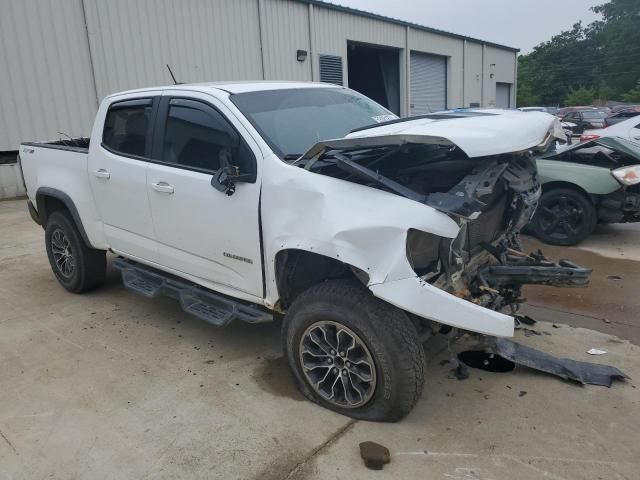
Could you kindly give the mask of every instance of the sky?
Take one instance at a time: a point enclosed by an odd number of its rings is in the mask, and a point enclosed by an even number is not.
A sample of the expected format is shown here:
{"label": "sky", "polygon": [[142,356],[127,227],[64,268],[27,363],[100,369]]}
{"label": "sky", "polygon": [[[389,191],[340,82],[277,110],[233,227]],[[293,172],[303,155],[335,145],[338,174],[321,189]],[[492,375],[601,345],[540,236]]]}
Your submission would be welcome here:
{"label": "sky", "polygon": [[521,49],[521,53],[529,53],[535,45],[550,39],[554,35],[571,28],[574,23],[581,21],[586,24],[600,18],[588,9],[593,6],[607,3],[607,0],[329,0],[330,2],[427,26]]}

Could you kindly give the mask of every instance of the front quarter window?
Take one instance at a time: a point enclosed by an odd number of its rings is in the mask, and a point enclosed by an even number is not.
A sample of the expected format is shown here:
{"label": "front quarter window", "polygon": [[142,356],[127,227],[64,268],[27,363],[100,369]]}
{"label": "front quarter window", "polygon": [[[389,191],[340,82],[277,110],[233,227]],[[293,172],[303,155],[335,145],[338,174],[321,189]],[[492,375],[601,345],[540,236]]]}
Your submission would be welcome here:
{"label": "front quarter window", "polygon": [[336,88],[299,88],[250,92],[231,95],[230,99],[252,124],[277,155],[282,159],[294,159],[305,152],[319,141],[343,137],[354,129],[398,118],[388,110],[366,97],[346,89]]}

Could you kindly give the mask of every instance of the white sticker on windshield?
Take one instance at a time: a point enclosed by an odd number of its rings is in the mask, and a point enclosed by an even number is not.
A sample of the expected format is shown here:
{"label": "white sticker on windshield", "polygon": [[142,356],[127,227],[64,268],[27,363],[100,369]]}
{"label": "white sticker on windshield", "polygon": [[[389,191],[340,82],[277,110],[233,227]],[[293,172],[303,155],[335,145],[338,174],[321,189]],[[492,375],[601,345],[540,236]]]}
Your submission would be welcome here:
{"label": "white sticker on windshield", "polygon": [[380,123],[384,122],[398,119],[399,118],[395,115],[391,114],[387,114],[383,115],[380,115],[372,117],[372,118],[375,122]]}

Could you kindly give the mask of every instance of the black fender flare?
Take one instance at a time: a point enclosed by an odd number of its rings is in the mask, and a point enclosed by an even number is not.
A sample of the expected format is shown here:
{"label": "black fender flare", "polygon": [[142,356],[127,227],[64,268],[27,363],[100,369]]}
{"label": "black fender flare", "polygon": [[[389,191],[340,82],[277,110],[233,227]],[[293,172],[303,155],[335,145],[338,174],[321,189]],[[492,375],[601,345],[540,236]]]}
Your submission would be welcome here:
{"label": "black fender flare", "polygon": [[91,247],[91,244],[84,228],[78,211],[72,199],[67,194],[60,190],[50,187],[39,187],[36,193],[36,206],[39,218],[43,229],[46,228],[48,213],[45,206],[46,198],[54,198],[61,202],[67,209],[71,215],[74,222],[82,238],[87,245]]}

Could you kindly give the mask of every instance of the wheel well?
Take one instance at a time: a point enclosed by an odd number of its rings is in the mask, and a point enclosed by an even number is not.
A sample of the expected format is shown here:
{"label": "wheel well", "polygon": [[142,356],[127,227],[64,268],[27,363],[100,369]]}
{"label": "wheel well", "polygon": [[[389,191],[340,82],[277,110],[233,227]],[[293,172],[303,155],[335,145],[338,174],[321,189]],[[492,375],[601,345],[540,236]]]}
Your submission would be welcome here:
{"label": "wheel well", "polygon": [[585,190],[579,186],[574,183],[561,181],[552,181],[554,182],[549,182],[542,185],[542,189],[543,193],[554,189],[563,188],[571,189],[577,192],[583,194],[587,198],[593,203],[595,203],[594,198]]}
{"label": "wheel well", "polygon": [[74,224],[86,245],[91,246],[91,244],[84,228],[77,210],[73,202],[69,196],[63,192],[49,187],[40,187],[36,193],[36,204],[38,216],[42,227],[46,228],[47,219],[53,213],[57,211],[67,212],[71,220]]}
{"label": "wheel well", "polygon": [[282,309],[290,306],[294,299],[309,288],[324,281],[342,278],[351,278],[356,279],[366,285],[369,279],[368,274],[360,269],[348,264],[327,256],[307,251],[294,249],[287,249],[277,252],[275,260],[275,275],[279,296],[279,302]]}
{"label": "wheel well", "polygon": [[43,229],[46,225],[47,218],[56,211],[64,211],[69,212],[69,210],[65,203],[59,199],[52,196],[46,195],[40,195],[37,199],[38,213],[40,220],[41,218]]}

